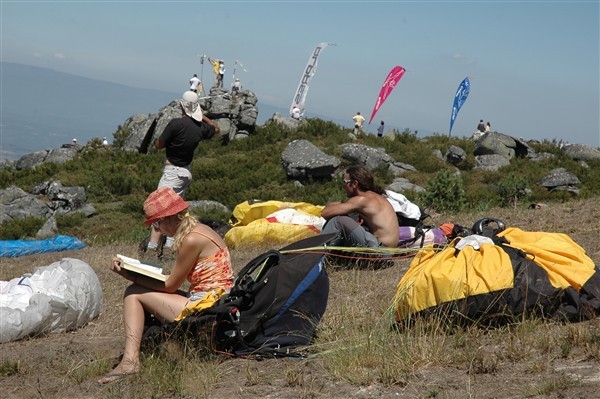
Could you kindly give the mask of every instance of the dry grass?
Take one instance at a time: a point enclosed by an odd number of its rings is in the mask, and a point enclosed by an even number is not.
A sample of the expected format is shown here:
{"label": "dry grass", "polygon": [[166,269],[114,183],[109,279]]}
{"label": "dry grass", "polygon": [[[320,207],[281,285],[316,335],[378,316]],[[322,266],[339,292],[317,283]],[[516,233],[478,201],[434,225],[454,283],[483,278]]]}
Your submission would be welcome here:
{"label": "dry grass", "polygon": [[[66,257],[82,259],[95,270],[103,287],[105,307],[101,316],[75,332],[36,337],[0,345],[0,385],[4,398],[259,398],[564,398],[595,397],[600,388],[600,319],[565,325],[539,320],[529,320],[502,328],[486,330],[474,327],[449,330],[441,323],[416,323],[412,328],[400,331],[391,330],[393,315],[390,308],[398,282],[410,264],[410,259],[396,260],[393,267],[374,270],[343,269],[328,267],[331,285],[328,309],[318,329],[318,335],[305,360],[282,359],[278,360],[224,359],[188,348],[185,343],[165,345],[158,351],[144,354],[141,374],[100,387],[96,382],[116,361],[122,349],[121,297],[127,282],[108,270],[109,259],[116,253],[136,255],[136,246],[89,247],[82,250],[29,256],[15,259],[0,259],[0,280],[7,280]],[[485,216],[501,218],[508,224],[532,231],[550,231],[567,233],[585,249],[597,265],[600,259],[599,233],[600,205],[593,200],[551,205],[542,209],[495,209],[487,214],[465,213],[452,217],[433,215],[433,224],[450,221],[468,226],[475,220]],[[268,247],[231,251],[236,271]]]}

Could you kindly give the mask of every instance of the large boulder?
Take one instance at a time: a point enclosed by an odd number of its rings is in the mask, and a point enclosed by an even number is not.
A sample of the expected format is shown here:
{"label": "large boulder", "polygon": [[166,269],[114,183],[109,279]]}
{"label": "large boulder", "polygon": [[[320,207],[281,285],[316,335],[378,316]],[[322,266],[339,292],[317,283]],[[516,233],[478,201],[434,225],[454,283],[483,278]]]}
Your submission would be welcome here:
{"label": "large boulder", "polygon": [[309,178],[314,178],[318,179],[331,178],[335,171],[341,164],[340,160],[335,157],[326,154],[310,142],[306,140],[295,140],[290,142],[282,154],[282,163],[288,177],[294,179],[305,180]]}
{"label": "large boulder", "polygon": [[497,171],[500,167],[505,166],[510,164],[510,162],[507,158],[497,154],[490,154],[486,155],[481,155],[475,156],[475,164],[474,169],[490,171]]}
{"label": "large boulder", "polygon": [[367,169],[372,170],[383,164],[388,165],[396,161],[388,154],[387,154],[384,148],[375,148],[360,144],[355,144],[351,143],[342,145],[342,157],[347,160],[352,164],[357,164],[365,166]]}
{"label": "large boulder", "polygon": [[[255,94],[248,90],[242,90],[232,95],[224,89],[214,87],[210,91],[209,96],[200,98],[199,102],[205,115],[217,123],[221,131],[221,135],[225,142],[236,138],[239,129],[249,134],[254,132],[258,115],[258,109],[256,105],[258,100]],[[182,116],[182,111],[178,99],[160,109],[157,114],[139,115],[134,115],[128,118],[116,133],[115,141],[117,148],[128,150],[137,151],[144,153],[153,149],[153,144],[171,120]]]}
{"label": "large boulder", "polygon": [[3,190],[0,190],[0,223],[32,217],[43,218],[48,218],[53,214],[53,210],[49,207],[47,203],[26,192],[20,188],[15,186],[11,186]]}
{"label": "large boulder", "polygon": [[539,184],[547,188],[550,192],[557,191],[568,191],[576,194],[580,191],[576,186],[580,184],[580,181],[576,175],[568,171],[564,168],[557,168],[550,171],[550,173],[539,181]]}
{"label": "large boulder", "polygon": [[495,132],[486,133],[475,141],[474,155],[499,155],[509,160],[515,157],[526,157],[530,158],[535,156],[535,152],[524,140],[500,133]]}
{"label": "large boulder", "polygon": [[575,160],[588,161],[598,159],[600,159],[600,150],[595,148],[580,144],[570,144],[562,147],[561,149],[563,153]]}
{"label": "large boulder", "polygon": [[23,155],[20,159],[16,161],[15,166],[17,170],[34,168],[39,165],[45,163],[49,163],[62,164],[75,157],[80,150],[80,148],[78,147],[71,146],[69,147],[38,151],[30,154]]}

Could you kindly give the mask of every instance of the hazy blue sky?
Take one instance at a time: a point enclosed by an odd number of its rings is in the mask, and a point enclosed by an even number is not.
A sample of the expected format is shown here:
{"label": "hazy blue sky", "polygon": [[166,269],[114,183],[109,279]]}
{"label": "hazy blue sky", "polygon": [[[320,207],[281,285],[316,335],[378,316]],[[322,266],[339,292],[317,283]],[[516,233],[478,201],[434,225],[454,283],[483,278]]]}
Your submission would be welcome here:
{"label": "hazy blue sky", "polygon": [[235,60],[239,60],[246,69],[237,68],[236,73],[245,87],[255,92],[261,102],[288,108],[306,63],[315,46],[321,42],[335,43],[321,54],[317,72],[310,85],[306,106],[306,112],[349,120],[358,110],[368,118],[384,78],[394,65],[402,65],[407,71],[368,129],[373,133],[382,118],[389,125],[447,134],[453,98],[459,83],[469,75],[471,82],[471,94],[458,115],[452,134],[456,136],[471,136],[480,118],[491,122],[492,130],[529,139],[556,138],[600,147],[600,54],[599,1],[242,1],[1,1],[2,60],[38,66],[117,83],[183,93],[192,74],[203,75],[205,83],[212,83],[212,72],[209,64],[201,68],[199,54],[226,60],[225,86],[229,88]]}

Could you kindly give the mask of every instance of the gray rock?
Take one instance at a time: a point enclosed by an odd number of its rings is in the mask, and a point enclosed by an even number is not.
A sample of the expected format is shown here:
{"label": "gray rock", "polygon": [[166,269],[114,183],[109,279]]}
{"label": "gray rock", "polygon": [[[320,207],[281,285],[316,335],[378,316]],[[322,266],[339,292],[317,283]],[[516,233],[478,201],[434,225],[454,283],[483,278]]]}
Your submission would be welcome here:
{"label": "gray rock", "polygon": [[550,171],[550,174],[541,179],[538,183],[543,186],[549,189],[554,189],[557,187],[571,187],[580,184],[580,180],[573,173],[569,172],[564,168],[557,168]]}
{"label": "gray rock", "polygon": [[580,144],[570,144],[562,147],[562,151],[568,156],[575,160],[579,160],[588,161],[596,159],[600,159],[600,150],[595,148]]}
{"label": "gray rock", "polygon": [[187,201],[190,206],[190,210],[201,213],[203,212],[216,210],[221,211],[225,213],[230,213],[230,210],[224,205],[216,201],[208,200],[197,200],[193,201]]}
{"label": "gray rock", "polygon": [[282,163],[286,173],[289,178],[303,180],[310,178],[322,179],[325,178],[331,178],[335,171],[341,164],[340,160],[335,157],[326,154],[313,144],[306,140],[295,140],[290,142],[282,154]]}
{"label": "gray rock", "polygon": [[36,198],[34,195],[30,194],[15,186],[11,186],[3,190],[0,190],[0,223],[13,220],[17,220],[32,217],[36,217],[47,218],[51,216],[53,212],[46,203]]}
{"label": "gray rock", "polygon": [[351,144],[342,144],[342,157],[351,163],[365,166],[367,169],[372,170],[383,164],[389,165],[395,161],[391,156],[386,153],[384,148],[374,148],[360,144]]}
{"label": "gray rock", "polygon": [[50,238],[55,236],[58,230],[56,219],[54,217],[50,217],[38,231],[35,238],[39,240],[42,240]]}
{"label": "gray rock", "polygon": [[[255,129],[258,112],[256,105],[258,100],[255,94],[247,90],[243,90],[233,96],[224,89],[212,87],[209,96],[200,98],[199,102],[205,115],[217,123],[221,131],[221,136],[225,138],[226,143],[235,137],[239,129],[252,133]],[[127,119],[121,127],[120,132],[124,137],[121,144],[115,147],[122,149],[141,152],[154,151],[153,144],[171,120],[182,116],[181,108],[177,99],[160,109],[157,114],[141,115],[134,115]],[[115,142],[120,143],[116,136]],[[154,129],[151,128],[155,120]]]}
{"label": "gray rock", "polygon": [[36,152],[24,155],[20,159],[16,161],[15,166],[17,170],[34,168],[39,165],[45,163],[49,163],[62,164],[74,158],[80,150],[82,148],[70,146],[68,147],[46,150]]}
{"label": "gray rock", "polygon": [[301,125],[306,123],[304,119],[300,119],[300,120],[289,117],[285,117],[280,114],[280,113],[277,112],[273,114],[272,118],[271,118],[265,122],[265,124],[272,123],[276,123],[284,126],[290,128],[294,129],[300,126]]}
{"label": "gray rock", "polygon": [[416,172],[417,170],[412,165],[395,161],[389,164],[388,169],[392,175],[397,176],[403,175],[404,173],[409,172]]}
{"label": "gray rock", "polygon": [[505,166],[510,164],[510,161],[506,158],[500,155],[496,154],[490,154],[488,155],[480,155],[475,157],[475,164],[474,169],[492,171],[497,171],[500,167]]}
{"label": "gray rock", "polygon": [[440,149],[435,149],[432,151],[432,155],[436,158],[443,161],[445,160],[443,155]]}
{"label": "gray rock", "polygon": [[446,161],[452,164],[453,165],[457,165],[464,161],[465,160],[467,156],[466,151],[462,148],[457,146],[451,145],[450,145],[447,150],[445,157]]}
{"label": "gray rock", "polygon": [[402,193],[408,190],[418,192],[422,192],[427,191],[423,187],[416,185],[412,183],[407,179],[403,178],[395,178],[393,181],[386,189],[390,190],[395,192]]}
{"label": "gray rock", "polygon": [[515,139],[507,135],[499,133],[490,133],[485,134],[476,141],[474,154],[479,156],[484,155],[499,155],[509,160],[515,157],[516,152],[515,150],[517,145]]}

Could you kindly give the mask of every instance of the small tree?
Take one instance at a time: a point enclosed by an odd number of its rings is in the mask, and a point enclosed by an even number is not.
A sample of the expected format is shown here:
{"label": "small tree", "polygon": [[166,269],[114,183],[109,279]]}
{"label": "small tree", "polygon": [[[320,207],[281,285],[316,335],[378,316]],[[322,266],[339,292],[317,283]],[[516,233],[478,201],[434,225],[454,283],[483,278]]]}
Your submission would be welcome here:
{"label": "small tree", "polygon": [[464,209],[467,202],[462,180],[459,176],[454,176],[447,170],[442,170],[431,180],[428,183],[426,192],[421,195],[420,199],[423,206],[430,207],[438,211],[451,211],[458,212]]}
{"label": "small tree", "polygon": [[528,196],[530,189],[528,180],[523,176],[517,175],[511,171],[498,182],[498,188],[502,203],[505,206],[511,205],[516,208],[519,200]]}

